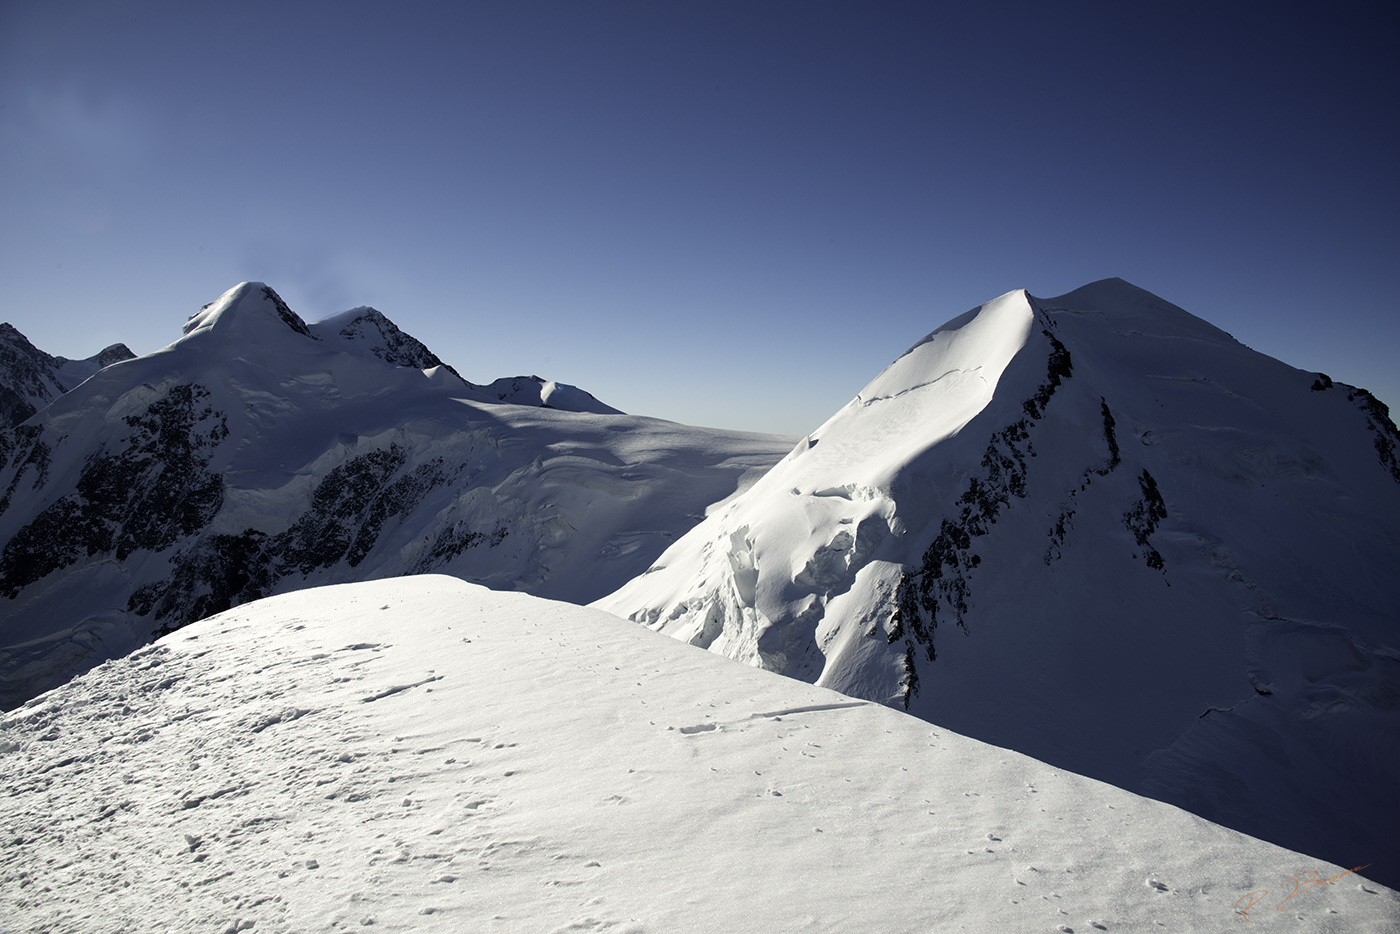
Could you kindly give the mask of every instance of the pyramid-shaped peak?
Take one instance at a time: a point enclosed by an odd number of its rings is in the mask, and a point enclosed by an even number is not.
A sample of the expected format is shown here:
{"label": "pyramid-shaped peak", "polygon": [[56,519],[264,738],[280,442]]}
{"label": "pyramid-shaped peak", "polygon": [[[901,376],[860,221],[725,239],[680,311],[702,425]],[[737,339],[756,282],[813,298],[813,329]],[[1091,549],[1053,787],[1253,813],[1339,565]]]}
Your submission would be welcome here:
{"label": "pyramid-shaped peak", "polygon": [[40,353],[22,332],[8,322],[0,322],[0,344],[5,344],[27,353]]}
{"label": "pyramid-shaped peak", "polygon": [[136,354],[129,349],[124,343],[115,343],[105,348],[97,354],[86,359],[101,368],[108,366],[114,363],[135,358]]}
{"label": "pyramid-shaped peak", "polygon": [[1214,342],[1237,343],[1232,336],[1205,320],[1156,295],[1121,278],[1113,277],[1094,281],[1062,295],[1049,298],[1030,297],[1035,307],[1054,316],[1065,313],[1083,318],[1099,318],[1119,333],[1156,338],[1205,340]]}
{"label": "pyramid-shaped peak", "polygon": [[391,365],[425,370],[437,367],[444,367],[460,380],[461,376],[420,341],[401,329],[383,313],[370,306],[359,306],[310,325],[312,335],[349,352],[362,356],[373,356]]}
{"label": "pyramid-shaped peak", "polygon": [[1194,318],[1186,311],[1149,291],[1118,277],[1110,277],[1088,283],[1062,295],[1049,298],[1033,298],[1043,307],[1119,315],[1127,313],[1156,313],[1174,317],[1183,315]]}
{"label": "pyramid-shaped peak", "polygon": [[253,329],[259,330],[270,325],[289,328],[300,335],[315,339],[306,324],[271,287],[262,282],[246,281],[228,290],[215,301],[205,306],[187,321],[183,329],[185,336],[216,329],[223,333]]}
{"label": "pyramid-shaped peak", "polygon": [[372,306],[362,305],[350,309],[333,318],[337,319],[358,320],[362,319],[392,323],[382,312]]}
{"label": "pyramid-shaped peak", "polygon": [[1059,298],[1074,298],[1080,301],[1090,301],[1096,298],[1108,302],[1139,299],[1147,299],[1161,302],[1165,300],[1120,277],[1113,276],[1093,281],[1072,290]]}

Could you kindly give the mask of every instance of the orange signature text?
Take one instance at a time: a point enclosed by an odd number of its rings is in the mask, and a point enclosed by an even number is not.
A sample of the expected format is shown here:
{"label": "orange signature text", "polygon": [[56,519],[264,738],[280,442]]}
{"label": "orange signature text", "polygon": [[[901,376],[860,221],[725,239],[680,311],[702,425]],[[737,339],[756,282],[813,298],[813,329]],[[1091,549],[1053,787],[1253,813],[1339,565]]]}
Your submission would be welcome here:
{"label": "orange signature text", "polygon": [[1271,893],[1266,889],[1255,890],[1245,894],[1235,901],[1235,920],[1254,922],[1258,919],[1248,917],[1248,912],[1256,907],[1263,908],[1273,907],[1277,911],[1292,910],[1284,907],[1287,902],[1298,894],[1320,886],[1333,883],[1351,873],[1367,868],[1373,864],[1365,864],[1327,878],[1319,878],[1320,874],[1317,870],[1309,870],[1293,876],[1283,884],[1288,893],[1278,904],[1271,905],[1262,901]]}

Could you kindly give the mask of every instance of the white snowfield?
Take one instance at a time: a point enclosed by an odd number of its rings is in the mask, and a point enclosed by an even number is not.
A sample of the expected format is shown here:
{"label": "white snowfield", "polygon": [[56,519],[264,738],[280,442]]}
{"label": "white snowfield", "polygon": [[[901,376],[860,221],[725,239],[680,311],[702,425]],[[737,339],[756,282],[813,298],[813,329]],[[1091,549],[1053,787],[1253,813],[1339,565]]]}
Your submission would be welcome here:
{"label": "white snowfield", "polygon": [[713,652],[865,699],[900,705],[931,722],[1172,803],[1266,839],[1341,862],[1373,863],[1372,874],[1393,884],[1400,875],[1400,479],[1395,428],[1369,394],[1256,353],[1200,319],[1122,280],[1106,280],[1051,300],[1013,291],[946,324],[910,349],[764,477],[666,550],[648,571],[594,605]]}
{"label": "white snowfield", "polygon": [[1392,933],[1400,924],[1400,894],[1334,866],[1234,832],[1179,810],[883,707],[725,660],[595,610],[485,589],[441,575],[309,589],[237,607],[101,666],[10,713],[0,722],[0,927],[9,932],[460,932],[983,932],[1216,931],[1256,922],[1262,930]]}

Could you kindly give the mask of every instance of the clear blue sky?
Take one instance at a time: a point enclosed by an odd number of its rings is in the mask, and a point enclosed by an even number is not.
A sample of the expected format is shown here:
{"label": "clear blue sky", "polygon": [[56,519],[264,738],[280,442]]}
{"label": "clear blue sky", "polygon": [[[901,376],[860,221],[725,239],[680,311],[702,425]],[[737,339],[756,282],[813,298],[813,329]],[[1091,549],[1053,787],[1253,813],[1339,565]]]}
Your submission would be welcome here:
{"label": "clear blue sky", "polygon": [[623,410],[700,424],[801,434],[816,427],[900,352],[946,319],[1014,287],[1047,297],[1116,274],[1206,318],[1260,351],[1365,387],[1400,408],[1400,318],[1395,283],[1400,246],[1400,94],[1392,27],[1379,4],[1180,3],[1014,4],[658,0],[623,2],[358,3],[4,0],[0,8],[0,313],[46,351],[79,358],[119,339],[141,354],[174,340],[185,317],[241,279],[267,280],[309,321],[361,304],[375,305],[474,381],[531,373],[579,385]]}

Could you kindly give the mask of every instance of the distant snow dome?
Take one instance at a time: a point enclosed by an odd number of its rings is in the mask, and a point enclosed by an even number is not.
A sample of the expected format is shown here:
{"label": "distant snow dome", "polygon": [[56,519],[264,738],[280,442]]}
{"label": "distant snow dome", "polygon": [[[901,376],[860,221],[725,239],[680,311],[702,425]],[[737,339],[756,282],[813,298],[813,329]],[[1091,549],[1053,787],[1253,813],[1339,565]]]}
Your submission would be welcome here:
{"label": "distant snow dome", "polygon": [[574,386],[535,376],[521,376],[509,378],[502,378],[480,387],[487,397],[506,404],[542,406],[569,411],[598,414],[622,414],[618,410],[599,401],[589,393]]}

